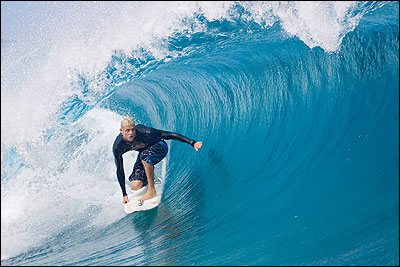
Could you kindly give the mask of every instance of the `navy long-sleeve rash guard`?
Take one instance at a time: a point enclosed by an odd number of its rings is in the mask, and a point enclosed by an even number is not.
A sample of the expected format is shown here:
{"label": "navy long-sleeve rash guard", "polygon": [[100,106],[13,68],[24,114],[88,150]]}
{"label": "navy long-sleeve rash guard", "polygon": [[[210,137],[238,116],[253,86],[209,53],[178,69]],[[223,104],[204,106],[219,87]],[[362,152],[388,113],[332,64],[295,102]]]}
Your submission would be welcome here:
{"label": "navy long-sleeve rash guard", "polygon": [[169,132],[156,129],[139,124],[135,126],[136,134],[135,139],[131,142],[125,141],[122,137],[121,132],[117,137],[113,145],[113,151],[116,167],[116,172],[117,176],[122,192],[123,196],[127,196],[125,185],[125,175],[123,167],[123,160],[122,155],[128,151],[132,150],[141,151],[154,144],[164,139],[168,140],[172,139],[180,141],[191,145],[192,147],[197,142],[177,133]]}

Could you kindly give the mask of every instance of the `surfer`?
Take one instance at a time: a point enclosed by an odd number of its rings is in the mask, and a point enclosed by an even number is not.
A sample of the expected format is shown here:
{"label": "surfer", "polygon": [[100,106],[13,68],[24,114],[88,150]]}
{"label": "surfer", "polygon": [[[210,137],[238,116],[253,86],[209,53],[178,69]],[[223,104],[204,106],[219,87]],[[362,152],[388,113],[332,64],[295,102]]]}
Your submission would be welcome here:
{"label": "surfer", "polygon": [[130,185],[132,190],[137,190],[148,184],[147,192],[138,200],[141,201],[150,199],[156,196],[156,193],[154,183],[154,165],[161,161],[166,155],[168,151],[168,147],[164,139],[168,140],[172,139],[187,143],[194,147],[197,152],[202,146],[202,142],[197,142],[177,133],[169,132],[156,129],[139,124],[135,125],[133,119],[129,117],[124,117],[121,122],[120,134],[116,138],[113,145],[113,151],[116,167],[117,178],[121,188],[123,196],[123,200],[122,203],[128,203],[128,198],[125,186],[125,176],[123,166],[123,160],[122,155],[128,151],[134,150],[139,152],[132,173],[129,177]]}

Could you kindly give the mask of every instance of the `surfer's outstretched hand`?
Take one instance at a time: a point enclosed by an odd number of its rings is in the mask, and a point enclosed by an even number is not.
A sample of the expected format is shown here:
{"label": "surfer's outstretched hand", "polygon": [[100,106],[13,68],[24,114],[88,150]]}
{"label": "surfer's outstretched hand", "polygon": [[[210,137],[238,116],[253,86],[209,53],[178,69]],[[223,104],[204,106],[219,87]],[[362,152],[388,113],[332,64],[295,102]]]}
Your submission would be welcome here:
{"label": "surfer's outstretched hand", "polygon": [[129,196],[124,196],[123,199],[122,203],[125,204],[129,202],[128,197]]}
{"label": "surfer's outstretched hand", "polygon": [[196,142],[194,145],[195,150],[198,151],[202,146],[202,142],[198,141],[200,142]]}

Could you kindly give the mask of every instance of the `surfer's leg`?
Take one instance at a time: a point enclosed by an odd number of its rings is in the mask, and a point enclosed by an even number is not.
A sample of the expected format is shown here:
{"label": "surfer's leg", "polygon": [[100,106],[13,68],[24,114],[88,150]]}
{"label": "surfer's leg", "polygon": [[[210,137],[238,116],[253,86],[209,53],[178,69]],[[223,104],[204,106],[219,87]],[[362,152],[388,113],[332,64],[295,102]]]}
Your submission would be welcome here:
{"label": "surfer's leg", "polygon": [[147,177],[148,187],[147,192],[138,200],[140,201],[150,199],[156,196],[156,192],[154,184],[154,165],[152,165],[149,163],[143,160],[142,163],[144,166],[145,172]]}
{"label": "surfer's leg", "polygon": [[133,171],[129,178],[130,184],[132,190],[138,190],[144,186],[148,185],[147,184],[147,180],[144,167],[141,160],[140,159],[140,152],[134,166]]}
{"label": "surfer's leg", "polygon": [[154,165],[160,162],[166,155],[168,151],[168,147],[165,141],[160,141],[143,151],[138,158],[142,160],[141,162],[144,167],[145,173],[147,178],[148,190],[139,200],[140,201],[150,199],[156,196],[156,192],[154,184]]}
{"label": "surfer's leg", "polygon": [[132,190],[136,191],[137,190],[141,189],[143,186],[143,184],[141,180],[134,180],[133,182],[132,180],[130,185]]}

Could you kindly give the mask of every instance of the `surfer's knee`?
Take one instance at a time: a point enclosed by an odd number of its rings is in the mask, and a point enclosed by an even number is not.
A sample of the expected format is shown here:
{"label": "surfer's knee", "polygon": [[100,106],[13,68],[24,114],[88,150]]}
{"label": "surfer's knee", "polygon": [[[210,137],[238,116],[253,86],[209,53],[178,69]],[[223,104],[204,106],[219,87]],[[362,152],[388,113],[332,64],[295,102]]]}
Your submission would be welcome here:
{"label": "surfer's knee", "polygon": [[134,180],[136,181],[132,181],[131,184],[131,189],[137,191],[135,190],[140,190],[138,189],[142,188],[142,181],[138,180]]}
{"label": "surfer's knee", "polygon": [[144,168],[149,167],[155,166],[150,163],[144,160],[142,160],[142,164],[146,167]]}

